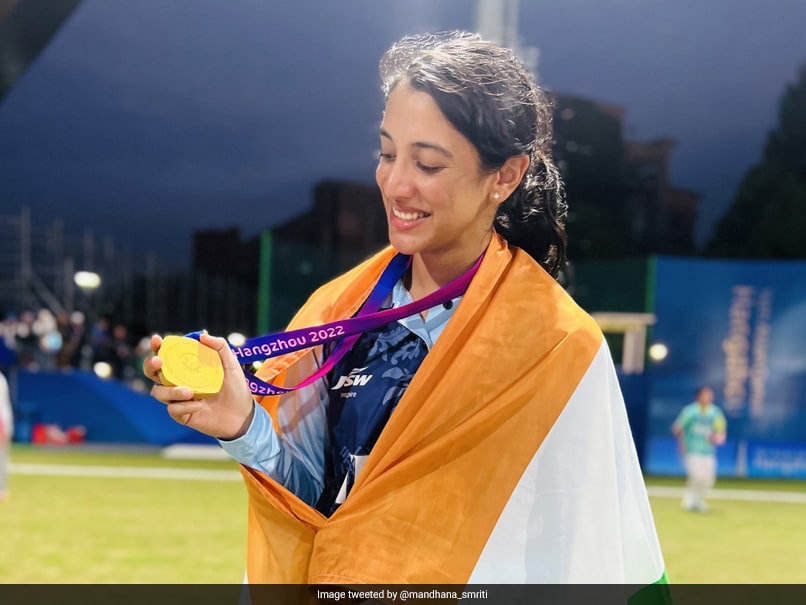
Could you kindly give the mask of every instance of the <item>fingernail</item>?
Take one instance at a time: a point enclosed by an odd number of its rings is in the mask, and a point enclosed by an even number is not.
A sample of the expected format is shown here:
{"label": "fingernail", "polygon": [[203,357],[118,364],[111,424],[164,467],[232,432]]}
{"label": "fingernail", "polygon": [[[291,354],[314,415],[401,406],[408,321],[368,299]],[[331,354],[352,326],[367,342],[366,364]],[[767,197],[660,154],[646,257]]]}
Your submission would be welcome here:
{"label": "fingernail", "polygon": [[186,398],[188,398],[192,396],[193,392],[190,388],[181,388],[179,393],[181,397]]}

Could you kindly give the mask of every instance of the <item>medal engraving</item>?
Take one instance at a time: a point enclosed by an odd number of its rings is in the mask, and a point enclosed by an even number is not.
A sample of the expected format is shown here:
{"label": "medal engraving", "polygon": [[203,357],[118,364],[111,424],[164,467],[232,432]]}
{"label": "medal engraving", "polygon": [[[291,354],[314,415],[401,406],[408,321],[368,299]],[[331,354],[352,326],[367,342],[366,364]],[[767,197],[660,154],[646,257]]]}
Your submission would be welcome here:
{"label": "medal engraving", "polygon": [[191,338],[179,336],[166,336],[159,351],[159,355],[163,361],[163,366],[159,376],[161,383],[166,386],[184,386],[192,389],[196,395],[203,396],[217,393],[222,386],[224,374],[220,358],[216,351]]}

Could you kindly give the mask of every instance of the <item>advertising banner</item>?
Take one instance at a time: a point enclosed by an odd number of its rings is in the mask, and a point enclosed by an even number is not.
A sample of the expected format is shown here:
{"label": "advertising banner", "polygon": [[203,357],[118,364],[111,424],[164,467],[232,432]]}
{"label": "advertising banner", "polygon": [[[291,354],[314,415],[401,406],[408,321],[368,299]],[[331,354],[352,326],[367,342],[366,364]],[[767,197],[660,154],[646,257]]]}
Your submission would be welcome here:
{"label": "advertising banner", "polygon": [[668,352],[664,359],[649,363],[649,379],[646,470],[651,473],[682,473],[682,466],[670,428],[683,406],[694,401],[695,392],[699,386],[710,386],[727,419],[728,442],[719,453],[719,472],[723,475],[806,478],[806,261],[747,261],[688,259],[659,257],[650,268],[654,295],[652,310],[658,320],[650,332],[650,344],[662,342]]}

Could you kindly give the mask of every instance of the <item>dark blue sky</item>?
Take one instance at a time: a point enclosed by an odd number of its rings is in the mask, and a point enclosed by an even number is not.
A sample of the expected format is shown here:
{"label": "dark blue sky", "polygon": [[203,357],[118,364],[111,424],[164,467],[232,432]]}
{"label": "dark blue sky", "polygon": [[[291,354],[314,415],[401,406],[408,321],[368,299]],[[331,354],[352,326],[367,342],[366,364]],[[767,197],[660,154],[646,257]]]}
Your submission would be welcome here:
{"label": "dark blue sky", "polygon": [[[26,204],[39,224],[62,218],[68,230],[81,233],[85,227],[115,236],[119,244],[188,260],[192,229],[237,225],[249,236],[310,207],[312,184],[329,177],[372,183],[382,98],[378,89],[377,62],[383,50],[404,33],[474,27],[474,2],[467,0],[302,0],[294,3],[259,0],[143,0],[85,0],[0,106],[0,214],[14,213]],[[806,4],[801,0],[613,0],[521,0],[520,34],[525,45],[539,48],[538,78],[545,87],[618,105],[624,109],[627,136],[643,140],[667,136],[678,140],[672,167],[673,183],[704,194],[698,231],[702,240],[731,199],[744,171],[758,159],[768,131],[775,124],[778,98],[806,58]]]}

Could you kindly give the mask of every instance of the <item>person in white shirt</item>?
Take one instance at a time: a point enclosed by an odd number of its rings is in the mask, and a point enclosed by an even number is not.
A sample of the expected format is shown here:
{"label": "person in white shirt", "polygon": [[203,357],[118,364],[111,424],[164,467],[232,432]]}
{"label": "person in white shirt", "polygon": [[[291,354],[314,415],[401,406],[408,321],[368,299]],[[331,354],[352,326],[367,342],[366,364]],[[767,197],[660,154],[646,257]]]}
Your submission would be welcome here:
{"label": "person in white shirt", "polygon": [[10,464],[11,442],[13,435],[13,416],[8,385],[7,380],[1,371],[0,374],[0,502],[8,500],[9,496],[8,482],[9,478]]}

